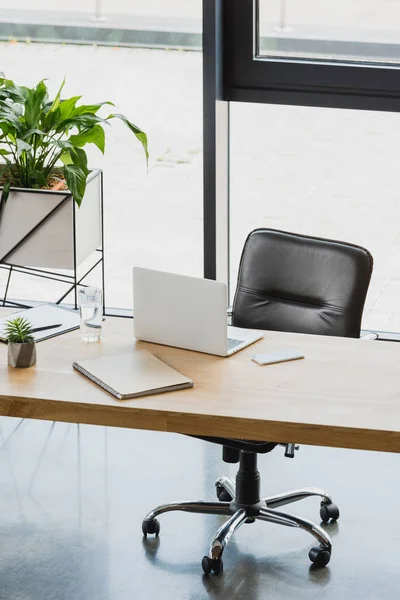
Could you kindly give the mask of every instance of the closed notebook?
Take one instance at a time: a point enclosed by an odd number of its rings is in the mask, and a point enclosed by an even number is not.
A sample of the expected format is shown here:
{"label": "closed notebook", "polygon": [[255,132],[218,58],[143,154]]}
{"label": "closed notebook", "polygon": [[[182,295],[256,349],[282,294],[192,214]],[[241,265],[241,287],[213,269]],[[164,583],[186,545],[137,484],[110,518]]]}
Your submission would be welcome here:
{"label": "closed notebook", "polygon": [[80,322],[79,313],[48,304],[43,304],[35,307],[16,312],[4,317],[0,318],[0,340],[5,342],[6,336],[4,329],[8,321],[16,317],[26,318],[33,328],[54,325],[59,325],[56,327],[34,333],[34,340],[38,342],[66,333],[79,328]]}
{"label": "closed notebook", "polygon": [[72,367],[119,399],[126,399],[133,398],[170,391],[193,387],[193,381],[173,369],[146,350],[142,349],[119,354],[74,362]]}

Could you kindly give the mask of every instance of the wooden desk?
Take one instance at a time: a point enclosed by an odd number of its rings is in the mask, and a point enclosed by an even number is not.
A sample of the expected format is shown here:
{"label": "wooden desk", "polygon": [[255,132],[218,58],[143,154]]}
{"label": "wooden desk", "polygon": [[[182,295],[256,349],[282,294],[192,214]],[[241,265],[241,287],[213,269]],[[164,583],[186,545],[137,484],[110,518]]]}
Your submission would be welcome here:
{"label": "wooden desk", "polygon": [[[38,364],[30,369],[20,370],[7,367],[6,345],[0,344],[0,415],[192,434],[232,437],[395,452],[400,452],[400,344],[272,332],[266,332],[265,338],[227,359],[163,346],[137,342],[138,346],[145,347],[167,363],[194,380],[195,388],[132,400],[118,401],[71,368],[73,360],[120,352],[134,347],[132,321],[127,319],[108,319],[104,324],[104,341],[93,344],[81,343],[78,331],[37,344]],[[306,354],[304,360],[262,367],[250,360],[251,354],[294,347]]]}

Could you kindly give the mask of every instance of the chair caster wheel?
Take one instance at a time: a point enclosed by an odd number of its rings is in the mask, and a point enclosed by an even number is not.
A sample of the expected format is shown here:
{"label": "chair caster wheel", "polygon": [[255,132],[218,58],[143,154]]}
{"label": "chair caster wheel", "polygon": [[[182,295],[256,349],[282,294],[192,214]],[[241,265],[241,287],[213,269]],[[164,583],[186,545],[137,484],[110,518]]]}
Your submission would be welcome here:
{"label": "chair caster wheel", "polygon": [[320,517],[323,522],[326,523],[330,520],[335,521],[339,518],[340,514],[338,507],[333,503],[328,504],[326,503],[321,503],[320,513]]}
{"label": "chair caster wheel", "polygon": [[321,568],[325,566],[330,562],[331,554],[329,550],[323,546],[315,546],[310,549],[309,554],[309,558],[311,562],[315,564],[316,567]]}
{"label": "chair caster wheel", "polygon": [[144,520],[143,519],[142,526],[142,531],[144,536],[147,537],[148,534],[155,534],[157,538],[158,537],[160,530],[160,525],[159,520],[155,519],[150,521]]}
{"label": "chair caster wheel", "polygon": [[222,501],[231,502],[233,499],[223,486],[219,485],[217,485],[216,488],[216,492],[218,500]]}
{"label": "chair caster wheel", "polygon": [[215,574],[219,574],[222,573],[223,569],[223,564],[222,559],[218,558],[219,559],[211,559],[207,556],[204,556],[202,560],[202,568],[205,574],[210,574],[213,570]]}

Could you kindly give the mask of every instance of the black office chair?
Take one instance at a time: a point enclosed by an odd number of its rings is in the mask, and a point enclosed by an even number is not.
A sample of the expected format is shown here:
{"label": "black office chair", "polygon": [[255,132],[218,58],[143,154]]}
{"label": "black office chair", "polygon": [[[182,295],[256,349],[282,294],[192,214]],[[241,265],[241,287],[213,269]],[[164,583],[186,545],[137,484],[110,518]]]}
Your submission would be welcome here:
{"label": "black office chair", "polygon": [[[373,267],[372,255],[362,247],[341,242],[268,229],[257,229],[248,236],[242,253],[232,314],[232,324],[240,327],[291,332],[350,337],[359,337],[363,309]],[[324,529],[308,520],[275,510],[279,507],[312,496],[321,497],[320,517],[323,522],[338,520],[339,510],[328,494],[318,488],[307,488],[260,499],[260,476],[257,466],[257,453],[268,453],[280,444],[266,441],[255,441],[195,436],[223,446],[223,461],[230,463],[240,463],[235,482],[230,477],[220,477],[215,484],[219,502],[187,502],[163,505],[150,512],[142,523],[143,534],[159,534],[160,526],[156,517],[165,512],[177,510],[230,516],[228,520],[221,526],[211,544],[208,555],[203,558],[202,567],[205,573],[220,573],[223,567],[222,554],[233,533],[244,523],[260,520],[303,529],[315,537],[319,545],[310,548],[309,558],[318,568],[328,564],[331,554],[331,539]],[[285,456],[293,457],[296,446],[285,442]]]}

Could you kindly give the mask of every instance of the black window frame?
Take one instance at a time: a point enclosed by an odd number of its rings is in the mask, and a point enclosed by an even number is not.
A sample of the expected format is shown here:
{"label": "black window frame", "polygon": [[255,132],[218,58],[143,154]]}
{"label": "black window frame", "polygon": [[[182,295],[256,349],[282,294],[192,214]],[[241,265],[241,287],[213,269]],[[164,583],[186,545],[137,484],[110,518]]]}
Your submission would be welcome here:
{"label": "black window frame", "polygon": [[257,56],[258,36],[258,0],[225,0],[224,5],[224,99],[231,101],[253,102],[354,109],[389,111],[398,112],[400,108],[400,65],[381,63],[336,62],[277,58],[269,58],[265,56]]}

